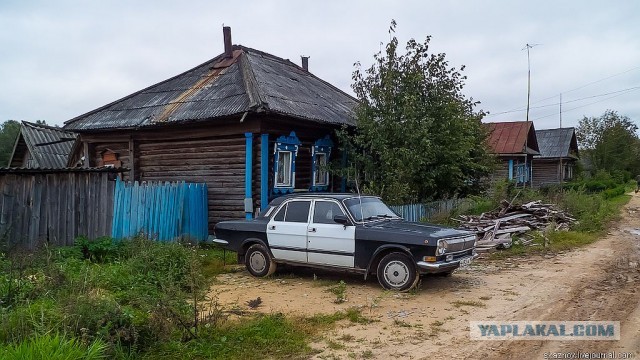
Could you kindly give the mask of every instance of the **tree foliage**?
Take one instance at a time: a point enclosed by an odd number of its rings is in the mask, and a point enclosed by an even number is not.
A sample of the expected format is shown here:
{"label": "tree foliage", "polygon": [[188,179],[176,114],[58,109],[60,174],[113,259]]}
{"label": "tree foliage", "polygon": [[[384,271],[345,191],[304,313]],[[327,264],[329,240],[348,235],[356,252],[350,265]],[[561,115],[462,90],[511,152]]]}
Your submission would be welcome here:
{"label": "tree foliage", "polygon": [[13,150],[13,147],[17,137],[20,130],[20,122],[13,120],[8,120],[1,124],[0,125],[0,167],[8,166],[8,163]]}
{"label": "tree foliage", "polygon": [[616,111],[608,110],[600,117],[585,117],[580,121],[575,133],[582,148],[582,157],[588,159],[593,172],[603,170],[612,173],[622,171],[636,175],[640,173],[640,140],[637,134],[638,127],[626,116],[619,115]]}
{"label": "tree foliage", "polygon": [[[350,132],[343,129],[339,134],[343,148],[349,155],[348,173],[358,179],[362,188],[367,192],[383,196],[386,200],[396,203],[415,201],[425,201],[478,192],[481,179],[489,172],[493,159],[485,147],[486,134],[481,124],[484,111],[474,111],[478,103],[465,97],[462,93],[466,77],[461,74],[465,66],[458,69],[450,67],[443,53],[434,54],[429,52],[430,35],[422,44],[412,39],[406,43],[405,54],[400,54],[397,39],[394,35],[383,51],[374,55],[374,64],[365,71],[358,62],[353,73],[353,89],[359,101],[356,111],[357,129]],[[395,32],[396,22],[392,21],[389,32],[392,36]]]}

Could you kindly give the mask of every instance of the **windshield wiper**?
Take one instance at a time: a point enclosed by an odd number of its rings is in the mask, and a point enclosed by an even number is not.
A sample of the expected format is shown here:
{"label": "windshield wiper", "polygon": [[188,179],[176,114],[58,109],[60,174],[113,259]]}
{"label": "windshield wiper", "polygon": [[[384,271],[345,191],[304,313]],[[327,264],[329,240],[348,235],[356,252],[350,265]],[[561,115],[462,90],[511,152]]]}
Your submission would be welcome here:
{"label": "windshield wiper", "polygon": [[377,219],[379,218],[379,215],[373,215],[371,216],[370,216],[364,219],[366,221]]}

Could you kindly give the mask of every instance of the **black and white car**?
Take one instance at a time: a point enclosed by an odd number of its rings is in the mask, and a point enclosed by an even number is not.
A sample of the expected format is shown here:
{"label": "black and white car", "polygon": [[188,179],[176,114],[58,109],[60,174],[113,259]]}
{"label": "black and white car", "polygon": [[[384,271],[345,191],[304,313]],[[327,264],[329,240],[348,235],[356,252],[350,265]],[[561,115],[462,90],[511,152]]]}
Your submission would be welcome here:
{"label": "black and white car", "polygon": [[415,286],[421,274],[430,273],[440,273],[449,274],[459,267],[467,265],[476,257],[475,248],[476,237],[474,233],[435,225],[408,222],[399,217],[377,197],[348,194],[321,194],[306,193],[283,196],[273,200],[256,219],[220,222],[216,225],[214,242],[227,249],[237,252],[239,263],[244,263],[251,274],[260,277],[273,274],[278,264],[284,264],[344,270],[370,275],[375,274],[380,284],[386,289],[405,291]]}

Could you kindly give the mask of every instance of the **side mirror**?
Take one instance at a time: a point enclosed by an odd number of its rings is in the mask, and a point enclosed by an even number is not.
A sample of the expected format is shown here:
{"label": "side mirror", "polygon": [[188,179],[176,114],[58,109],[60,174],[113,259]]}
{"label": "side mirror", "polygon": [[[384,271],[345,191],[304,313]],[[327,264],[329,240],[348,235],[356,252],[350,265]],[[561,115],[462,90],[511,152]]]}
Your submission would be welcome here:
{"label": "side mirror", "polygon": [[339,224],[345,225],[345,226],[349,224],[349,222],[348,218],[344,215],[335,215],[333,218],[334,222],[335,222]]}

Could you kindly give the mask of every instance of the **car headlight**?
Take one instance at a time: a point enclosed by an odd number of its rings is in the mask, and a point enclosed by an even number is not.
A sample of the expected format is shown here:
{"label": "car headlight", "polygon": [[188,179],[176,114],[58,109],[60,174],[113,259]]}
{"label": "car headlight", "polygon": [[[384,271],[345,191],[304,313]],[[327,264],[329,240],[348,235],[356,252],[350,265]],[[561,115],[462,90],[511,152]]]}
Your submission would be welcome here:
{"label": "car headlight", "polygon": [[436,254],[438,255],[444,255],[447,249],[447,242],[444,240],[438,240],[437,245]]}

